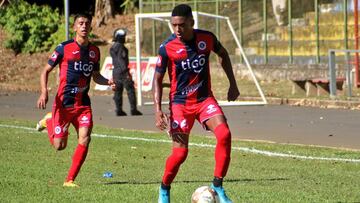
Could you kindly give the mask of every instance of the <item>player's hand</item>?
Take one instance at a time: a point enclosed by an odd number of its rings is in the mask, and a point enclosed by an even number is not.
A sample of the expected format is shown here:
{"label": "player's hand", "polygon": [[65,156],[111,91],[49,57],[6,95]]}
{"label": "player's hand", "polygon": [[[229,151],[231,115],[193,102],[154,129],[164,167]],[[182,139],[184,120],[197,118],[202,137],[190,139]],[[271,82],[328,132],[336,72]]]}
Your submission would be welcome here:
{"label": "player's hand", "polygon": [[240,92],[237,86],[235,84],[234,86],[230,86],[230,88],[229,88],[227,97],[228,101],[234,101],[240,96]]}
{"label": "player's hand", "polygon": [[46,91],[45,93],[41,93],[41,94],[38,99],[37,103],[37,107],[40,109],[45,109],[46,107],[47,101],[48,103],[48,94]]}
{"label": "player's hand", "polygon": [[165,130],[168,126],[168,116],[161,111],[159,111],[155,113],[155,123],[157,128],[161,130]]}
{"label": "player's hand", "polygon": [[113,79],[109,79],[108,82],[109,87],[110,86],[113,91],[115,91],[116,87],[115,83],[114,83]]}

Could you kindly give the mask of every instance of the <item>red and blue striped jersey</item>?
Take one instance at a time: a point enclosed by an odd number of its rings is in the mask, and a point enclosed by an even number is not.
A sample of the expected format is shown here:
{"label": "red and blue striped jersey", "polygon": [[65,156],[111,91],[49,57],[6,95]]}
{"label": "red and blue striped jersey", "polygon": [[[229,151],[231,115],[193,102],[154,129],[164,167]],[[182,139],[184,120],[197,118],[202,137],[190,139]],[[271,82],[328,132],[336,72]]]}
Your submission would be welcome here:
{"label": "red and blue striped jersey", "polygon": [[178,39],[174,33],[160,45],[158,59],[156,67],[156,71],[164,75],[167,69],[170,80],[170,103],[183,104],[190,104],[199,103],[209,97],[214,97],[211,88],[211,82],[209,66],[209,56],[211,51],[218,52],[222,46],[213,33],[204,30],[194,29],[194,38],[190,41],[184,42]]}
{"label": "red and blue striped jersey", "polygon": [[99,67],[100,53],[99,48],[94,45],[90,43],[86,46],[81,46],[73,39],[60,43],[56,48],[49,59],[48,63],[51,67],[55,67],[59,63],[59,84],[57,94],[55,99],[55,103],[64,107],[68,107],[89,106],[91,105],[89,96],[88,95],[92,73],[94,71],[99,71]]}

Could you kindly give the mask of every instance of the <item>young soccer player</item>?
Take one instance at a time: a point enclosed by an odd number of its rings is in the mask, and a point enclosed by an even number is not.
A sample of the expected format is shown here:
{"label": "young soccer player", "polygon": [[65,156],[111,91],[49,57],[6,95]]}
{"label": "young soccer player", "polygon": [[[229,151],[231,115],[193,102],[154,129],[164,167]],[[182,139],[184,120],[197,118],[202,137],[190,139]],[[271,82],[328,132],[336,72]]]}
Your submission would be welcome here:
{"label": "young soccer player", "polygon": [[[231,201],[227,196],[222,185],[223,179],[227,172],[230,161],[231,143],[231,134],[224,114],[213,95],[211,88],[209,61],[209,56],[212,51],[216,53],[219,57],[221,65],[226,74],[230,84],[228,92],[228,101],[234,101],[240,94],[234,76],[231,63],[227,52],[213,33],[203,30],[193,29],[194,22],[191,7],[184,4],[179,4],[172,11],[171,22],[174,32],[171,36],[160,45],[157,65],[154,80],[154,90],[155,118],[156,126],[161,130],[165,130],[169,124],[169,131],[173,141],[172,154],[166,159],[165,169],[161,185],[159,191],[159,202],[170,202],[170,186],[174,179],[181,165],[186,159],[188,152],[189,135],[196,118],[207,130],[211,131],[215,134],[217,141],[215,152],[215,163],[214,178],[211,187],[217,192],[221,203],[227,203]],[[170,113],[169,122],[167,116],[163,112],[161,107],[163,80],[166,70],[168,70],[170,81]]]}
{"label": "young soccer player", "polygon": [[68,129],[71,122],[77,131],[78,143],[72,159],[72,163],[63,186],[68,187],[79,187],[74,182],[87,155],[90,141],[90,136],[93,124],[91,104],[88,94],[91,78],[98,84],[109,85],[115,88],[112,81],[105,78],[100,74],[99,69],[100,53],[99,48],[89,42],[88,36],[91,29],[92,16],[84,14],[79,14],[74,17],[73,28],[75,32],[75,38],[64,42],[58,45],[50,57],[40,76],[41,88],[41,93],[38,99],[37,104],[38,108],[45,109],[48,101],[48,90],[47,86],[49,73],[59,64],[59,85],[52,109],[52,113],[46,115],[38,124],[37,129],[41,130],[47,127],[49,140],[56,150],[62,150],[66,148],[68,137]]}

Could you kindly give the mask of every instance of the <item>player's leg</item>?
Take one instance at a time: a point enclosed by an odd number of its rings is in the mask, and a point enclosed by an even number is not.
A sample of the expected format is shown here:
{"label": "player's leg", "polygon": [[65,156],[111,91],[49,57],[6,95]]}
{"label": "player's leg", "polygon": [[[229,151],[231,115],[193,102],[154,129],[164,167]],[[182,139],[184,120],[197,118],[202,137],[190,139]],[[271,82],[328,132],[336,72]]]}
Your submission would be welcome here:
{"label": "player's leg", "polygon": [[91,139],[90,137],[93,123],[92,122],[92,115],[90,107],[85,109],[81,110],[83,112],[81,112],[73,123],[78,133],[78,144],[74,152],[72,159],[72,163],[68,173],[68,175],[64,184],[64,186],[71,187],[77,187],[79,186],[74,183],[74,181],[78,174],[81,168],[81,167],[85,160],[88,152],[88,147]]}
{"label": "player's leg", "polygon": [[124,116],[128,115],[123,111],[123,100],[122,96],[124,87],[123,82],[119,79],[115,81],[116,87],[114,92],[114,96],[113,99],[115,103],[115,112],[117,116]]}
{"label": "player's leg", "polygon": [[215,99],[209,99],[205,101],[200,114],[200,118],[201,122],[205,125],[207,129],[211,131],[215,134],[217,141],[215,152],[215,162],[214,179],[211,187],[217,192],[221,201],[226,203],[231,201],[226,195],[223,187],[222,186],[223,178],[225,177],[229,167],[231,150],[231,133],[221,108],[217,103]]}
{"label": "player's leg", "polygon": [[142,113],[141,112],[137,110],[136,97],[134,85],[134,83],[131,78],[125,78],[124,81],[124,86],[127,92],[128,97],[131,111],[131,115],[142,115]]}
{"label": "player's leg", "polygon": [[177,174],[182,163],[186,160],[188,152],[188,145],[189,135],[187,134],[172,134],[173,144],[172,149],[172,153],[168,157],[165,164],[165,168],[164,173],[159,191],[159,202],[163,203],[167,203],[170,202],[170,192],[171,186],[170,186]]}
{"label": "player's leg", "polygon": [[53,109],[51,114],[47,114],[48,118],[46,119],[47,133],[50,142],[56,150],[62,150],[66,148],[67,144],[68,131],[69,121],[68,122],[69,118],[70,115],[66,108],[59,108],[55,105],[54,104]]}
{"label": "player's leg", "polygon": [[215,162],[214,178],[211,187],[215,190],[219,197],[221,203],[231,203],[231,200],[228,198],[222,185],[224,176],[225,177],[229,167],[231,150],[231,133],[227,124],[224,116],[219,115],[209,119],[205,123],[208,128],[215,134],[217,141],[215,152]]}
{"label": "player's leg", "polygon": [[172,152],[166,161],[164,173],[159,191],[159,202],[163,203],[170,202],[170,194],[171,184],[176,176],[182,163],[187,159],[188,150],[189,134],[194,122],[195,118],[190,116],[184,117],[184,113],[185,109],[183,105],[173,105],[171,111],[169,127],[170,125],[170,133],[173,142],[172,147]]}

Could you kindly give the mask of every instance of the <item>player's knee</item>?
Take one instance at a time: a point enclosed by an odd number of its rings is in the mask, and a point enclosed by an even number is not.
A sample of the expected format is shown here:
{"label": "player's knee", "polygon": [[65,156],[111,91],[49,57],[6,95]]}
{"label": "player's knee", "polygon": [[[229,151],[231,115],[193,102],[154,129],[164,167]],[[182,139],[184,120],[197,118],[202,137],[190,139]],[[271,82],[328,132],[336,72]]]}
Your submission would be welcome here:
{"label": "player's knee", "polygon": [[58,151],[64,150],[66,147],[66,143],[54,143],[54,148]]}
{"label": "player's knee", "polygon": [[214,132],[217,139],[217,143],[223,145],[227,145],[231,143],[231,133],[229,128],[227,124],[225,123],[221,123],[215,128]]}
{"label": "player's knee", "polygon": [[91,141],[91,137],[89,136],[85,136],[87,137],[83,137],[79,138],[79,139],[78,143],[84,146],[88,146],[89,145]]}

